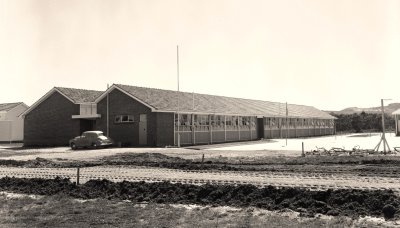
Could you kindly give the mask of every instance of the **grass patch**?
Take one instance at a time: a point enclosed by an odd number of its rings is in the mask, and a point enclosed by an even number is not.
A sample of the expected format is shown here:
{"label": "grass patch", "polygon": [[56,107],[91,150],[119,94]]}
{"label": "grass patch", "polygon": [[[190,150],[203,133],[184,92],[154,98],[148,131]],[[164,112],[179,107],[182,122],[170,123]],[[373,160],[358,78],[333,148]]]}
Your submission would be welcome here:
{"label": "grass patch", "polygon": [[368,221],[360,222],[346,217],[324,218],[320,217],[314,218],[304,218],[296,216],[296,213],[290,212],[274,212],[253,208],[238,208],[220,207],[175,205],[150,203],[151,204],[137,204],[130,202],[115,200],[98,199],[86,201],[77,200],[74,198],[63,195],[56,195],[34,199],[27,197],[8,199],[0,194],[0,226],[3,227],[208,227],[306,227],[310,228],[319,227],[370,227],[378,225]]}

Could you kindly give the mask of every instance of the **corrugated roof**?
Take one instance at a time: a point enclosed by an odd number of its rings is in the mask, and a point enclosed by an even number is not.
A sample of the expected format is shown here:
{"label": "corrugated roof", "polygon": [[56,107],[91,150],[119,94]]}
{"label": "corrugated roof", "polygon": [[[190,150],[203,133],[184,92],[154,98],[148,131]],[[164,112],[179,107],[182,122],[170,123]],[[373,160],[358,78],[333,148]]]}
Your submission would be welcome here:
{"label": "corrugated roof", "polygon": [[0,104],[0,111],[8,111],[21,104],[23,102],[17,102],[15,103],[6,103]]}
{"label": "corrugated roof", "polygon": [[71,99],[75,103],[83,103],[94,102],[96,98],[100,96],[104,91],[85,90],[83,89],[66,88],[62,87],[55,87],[56,89],[62,93],[67,97]]}
{"label": "corrugated roof", "polygon": [[[256,100],[210,95],[175,91],[140,87],[117,84],[115,86],[119,88],[152,107],[156,110],[161,111],[176,111],[178,107],[178,95],[179,97],[179,112],[198,113],[207,113],[230,114],[248,115],[277,116],[286,116],[286,104],[284,103]],[[288,116],[292,117],[307,118],[315,118],[332,119],[336,118],[327,113],[310,106],[288,104]]]}

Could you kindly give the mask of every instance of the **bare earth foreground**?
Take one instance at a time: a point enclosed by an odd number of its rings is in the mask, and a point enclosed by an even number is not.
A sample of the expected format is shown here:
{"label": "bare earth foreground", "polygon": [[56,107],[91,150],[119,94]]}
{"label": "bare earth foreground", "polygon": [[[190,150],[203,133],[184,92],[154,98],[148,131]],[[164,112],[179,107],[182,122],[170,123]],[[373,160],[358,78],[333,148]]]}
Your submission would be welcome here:
{"label": "bare earth foreground", "polygon": [[98,199],[94,200],[81,200],[62,196],[43,196],[18,194],[5,192],[0,192],[0,227],[186,227],[190,228],[195,227],[303,227],[311,228],[316,227],[380,227],[384,226],[395,227],[398,223],[379,218],[365,217],[354,220],[346,217],[320,216],[316,218],[299,217],[299,212],[283,211],[277,212],[255,208],[240,208],[224,206],[223,207],[175,204],[134,204],[128,201],[122,201]]}
{"label": "bare earth foreground", "polygon": [[[357,158],[337,157],[332,159],[342,159],[336,164],[328,164],[330,157],[312,166],[308,165],[309,162],[320,158],[304,158],[302,164],[285,166],[285,159],[297,159],[301,153],[296,145],[303,142],[310,148],[317,144],[319,148],[323,145],[340,146],[358,145],[362,148],[370,148],[374,143],[379,141],[380,134],[352,134],[354,135],[299,139],[290,139],[287,146],[283,147],[284,140],[268,141],[259,141],[227,145],[226,144],[196,147],[195,149],[181,148],[113,148],[97,150],[80,150],[74,151],[66,147],[52,148],[39,148],[28,149],[3,145],[0,149],[0,159],[22,161],[33,160],[38,157],[51,160],[64,161],[97,161],[106,157],[116,155],[149,153],[181,158],[190,161],[200,161],[203,154],[206,161],[223,162],[230,164],[240,164],[247,163],[266,164],[269,169],[260,171],[181,170],[177,169],[156,168],[139,166],[101,166],[80,168],[80,183],[93,179],[107,179],[113,181],[145,181],[149,182],[166,181],[196,184],[214,183],[219,184],[251,184],[259,186],[269,185],[281,187],[301,187],[315,190],[324,189],[391,189],[400,193],[400,169],[399,165],[383,164],[379,165],[369,164],[365,165],[360,163],[365,159],[374,159],[374,155],[366,158]],[[29,178],[53,178],[57,176],[69,178],[76,180],[78,170],[70,168],[42,168],[0,167],[0,177],[11,176]],[[388,142],[394,146],[400,143],[400,137],[394,137],[388,134]],[[400,156],[396,155],[386,155],[390,159],[400,160]],[[271,166],[277,158],[282,166]],[[354,161],[348,164],[341,164],[348,160]],[[247,150],[250,148],[257,148],[257,150]]]}
{"label": "bare earth foreground", "polygon": [[[250,184],[259,187],[274,186],[279,188],[286,187],[296,187],[316,191],[332,189],[391,190],[400,196],[400,157],[398,153],[382,156],[370,155],[362,156],[313,156],[301,157],[301,143],[304,142],[306,152],[318,147],[337,147],[350,149],[354,146],[365,149],[371,149],[379,140],[380,134],[363,134],[359,135],[338,136],[304,139],[289,139],[287,145],[285,140],[266,140],[226,145],[199,146],[190,148],[113,148],[93,150],[89,149],[73,151],[66,147],[50,148],[22,148],[17,145],[0,145],[0,177],[34,178],[53,179],[57,177],[67,178],[76,183],[79,166],[79,183],[83,184],[93,179],[106,179],[113,182],[131,181],[159,182],[166,181],[174,183],[201,185],[207,184],[216,185],[245,185]],[[253,216],[258,213],[244,211],[238,208],[240,216],[247,216],[247,220],[238,220],[236,224],[243,224],[254,218],[255,225],[264,226]],[[340,223],[312,223],[310,227],[323,225],[342,226],[371,226],[366,224]],[[400,137],[388,136],[389,145],[394,147],[400,146]],[[310,223],[301,223],[297,219],[295,223],[285,224],[289,226],[309,226]],[[185,209],[178,209],[186,214],[193,213],[200,216],[191,210]],[[221,216],[220,222],[225,219],[223,213],[213,212],[217,217]],[[113,207],[118,203],[107,202],[107,207]],[[284,224],[279,218],[276,227]],[[187,218],[189,223],[194,224],[198,223]],[[36,158],[41,158],[46,162],[43,164]],[[69,199],[71,204],[77,204],[73,199]],[[261,217],[266,214],[271,215],[266,212],[262,212]],[[210,224],[214,224],[219,222],[214,221]],[[94,206],[98,202],[92,202]],[[144,227],[152,227],[148,224]],[[155,206],[161,208],[166,206]],[[224,223],[229,226],[233,224]],[[186,227],[181,224],[177,226]]]}
{"label": "bare earth foreground", "polygon": [[[365,174],[365,177],[350,173],[343,173],[343,169],[338,169],[339,173],[331,173],[327,174],[316,171],[312,173],[305,172],[300,169],[296,172],[290,171],[278,172],[233,171],[216,171],[202,170],[200,171],[159,168],[133,167],[125,167],[99,166],[97,167],[80,168],[80,183],[84,183],[89,180],[94,179],[105,179],[116,182],[125,181],[139,181],[154,182],[169,181],[173,183],[202,184],[250,184],[262,187],[270,185],[280,187],[297,187],[306,188],[314,190],[333,189],[363,189],[367,190],[390,189],[400,193],[400,182],[397,175],[393,175],[389,173],[385,176],[378,176],[374,173]],[[77,174],[77,169],[73,168],[30,168],[8,167],[0,167],[0,177],[11,176],[21,178],[39,178],[52,179],[57,177],[68,178],[76,182]]]}

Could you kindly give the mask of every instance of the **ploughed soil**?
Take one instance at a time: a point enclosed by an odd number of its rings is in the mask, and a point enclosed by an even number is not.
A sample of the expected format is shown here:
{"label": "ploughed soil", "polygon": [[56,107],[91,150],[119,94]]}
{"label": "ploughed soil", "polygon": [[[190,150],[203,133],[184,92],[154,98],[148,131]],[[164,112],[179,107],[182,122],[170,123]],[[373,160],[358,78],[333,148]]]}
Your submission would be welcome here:
{"label": "ploughed soil", "polygon": [[52,179],[23,179],[6,177],[0,179],[0,191],[4,191],[27,194],[48,195],[64,194],[72,197],[84,199],[93,199],[97,198],[127,200],[140,203],[140,202],[172,204],[190,204],[224,206],[245,207],[249,206],[271,210],[277,210],[290,209],[298,212],[304,216],[313,216],[318,213],[329,215],[341,215],[353,217],[366,216],[383,217],[387,219],[400,218],[400,197],[396,196],[392,190],[353,190],[349,189],[341,190],[312,191],[298,188],[278,188],[270,186],[261,189],[251,185],[202,185],[174,184],[167,182],[150,183],[142,182],[129,182],[125,181],[116,183],[105,180],[91,180],[82,185],[77,185],[69,180],[60,178]]}
{"label": "ploughed soil", "polygon": [[[199,159],[187,159],[169,156],[159,153],[124,153],[106,157],[93,161],[85,161],[62,159],[51,159],[37,158],[33,160],[8,160],[0,159],[0,166],[26,167],[35,168],[64,168],[87,167],[110,165],[125,165],[153,167],[188,170],[216,170],[239,171],[284,171],[288,169],[294,171],[306,166],[311,167],[314,171],[316,166],[322,169],[327,169],[340,167],[346,170],[351,170],[358,169],[358,171],[366,171],[363,169],[373,170],[379,172],[388,170],[394,174],[400,173],[400,156],[381,156],[359,157],[351,157],[347,156],[339,157],[322,156],[308,157],[288,157],[252,158],[244,158],[241,160],[230,160],[223,157],[219,158]],[[281,170],[283,166],[285,170]]]}

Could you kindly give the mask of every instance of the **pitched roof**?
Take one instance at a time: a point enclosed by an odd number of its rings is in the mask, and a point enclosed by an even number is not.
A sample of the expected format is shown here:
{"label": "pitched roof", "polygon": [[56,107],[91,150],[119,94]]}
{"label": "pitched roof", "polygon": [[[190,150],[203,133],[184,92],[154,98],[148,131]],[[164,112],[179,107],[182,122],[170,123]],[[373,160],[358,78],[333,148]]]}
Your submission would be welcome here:
{"label": "pitched roof", "polygon": [[80,89],[69,88],[59,87],[55,87],[56,89],[75,103],[85,103],[94,102],[98,96],[99,97],[103,92],[104,91],[99,91]]}
{"label": "pitched roof", "polygon": [[62,87],[55,87],[49,91],[19,116],[24,116],[34,109],[56,91],[65,97],[73,103],[77,104],[84,103],[90,103],[95,102],[96,98],[100,96],[100,95],[104,93],[104,91],[85,90],[83,89],[66,88]]}
{"label": "pitched roof", "polygon": [[[198,113],[210,113],[238,115],[258,115],[276,117],[280,116],[282,117],[286,115],[286,104],[284,103],[228,97],[175,91],[140,87],[126,85],[116,84],[114,86],[124,91],[140,101],[158,111],[177,111],[178,107],[178,95],[179,97],[179,112]],[[288,116],[292,117],[307,118],[315,118],[332,119],[336,118],[327,113],[310,106],[288,104]]]}
{"label": "pitched roof", "polygon": [[21,104],[22,104],[22,102],[18,102],[16,103],[6,103],[0,104],[0,111],[8,111],[12,109]]}

